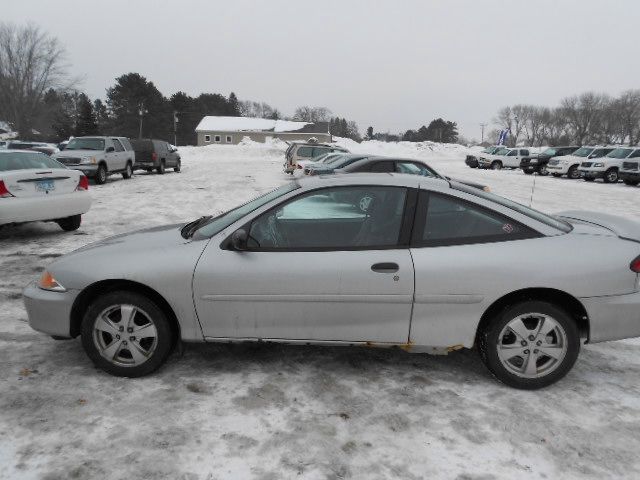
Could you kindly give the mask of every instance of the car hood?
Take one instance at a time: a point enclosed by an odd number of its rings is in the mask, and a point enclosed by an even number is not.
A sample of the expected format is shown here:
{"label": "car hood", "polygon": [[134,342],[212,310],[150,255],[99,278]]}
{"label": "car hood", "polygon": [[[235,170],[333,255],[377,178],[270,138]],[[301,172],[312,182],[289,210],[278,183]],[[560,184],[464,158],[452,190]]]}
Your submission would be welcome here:
{"label": "car hood", "polygon": [[640,242],[640,222],[634,220],[605,213],[586,211],[564,211],[555,215],[570,221],[576,221],[598,226],[610,231],[619,237],[625,239]]}
{"label": "car hood", "polygon": [[89,157],[99,155],[104,153],[103,151],[93,150],[64,150],[60,152],[53,155],[52,158],[65,157]]}

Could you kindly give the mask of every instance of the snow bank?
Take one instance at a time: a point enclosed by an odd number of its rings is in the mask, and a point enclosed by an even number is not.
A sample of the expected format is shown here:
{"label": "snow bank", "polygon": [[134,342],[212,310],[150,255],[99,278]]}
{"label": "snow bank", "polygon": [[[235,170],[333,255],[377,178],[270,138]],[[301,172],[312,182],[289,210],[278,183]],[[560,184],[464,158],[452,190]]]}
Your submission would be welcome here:
{"label": "snow bank", "polygon": [[239,117],[213,116],[204,116],[196,128],[196,131],[262,131],[287,132],[300,130],[310,123],[303,122],[280,120],[276,120],[261,118]]}

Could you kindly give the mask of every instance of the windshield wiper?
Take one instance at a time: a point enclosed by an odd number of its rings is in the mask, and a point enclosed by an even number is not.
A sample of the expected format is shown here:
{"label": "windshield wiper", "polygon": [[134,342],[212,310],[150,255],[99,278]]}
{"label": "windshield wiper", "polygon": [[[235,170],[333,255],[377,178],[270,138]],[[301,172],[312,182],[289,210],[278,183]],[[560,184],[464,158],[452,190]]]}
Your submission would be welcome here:
{"label": "windshield wiper", "polygon": [[191,238],[194,233],[199,228],[205,223],[213,217],[209,215],[207,216],[203,216],[198,219],[188,223],[183,227],[181,229],[181,236],[186,239]]}

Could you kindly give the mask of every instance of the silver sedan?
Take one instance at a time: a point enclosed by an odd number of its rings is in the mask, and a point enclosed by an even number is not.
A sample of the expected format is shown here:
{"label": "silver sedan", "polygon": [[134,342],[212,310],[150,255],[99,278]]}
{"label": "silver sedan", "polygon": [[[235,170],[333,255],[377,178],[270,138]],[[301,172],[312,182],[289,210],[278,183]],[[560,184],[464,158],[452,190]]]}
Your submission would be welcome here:
{"label": "silver sedan", "polygon": [[444,353],[477,345],[482,361],[499,380],[516,388],[535,389],[559,380],[572,368],[582,344],[640,336],[640,223],[604,214],[571,211],[553,217],[492,194],[447,180],[395,174],[351,174],[294,181],[217,217],[204,217],[190,223],[149,229],[109,238],[61,257],[47,268],[40,280],[26,287],[24,296],[31,327],[61,339],[81,336],[85,351],[97,366],[112,374],[133,377],[148,374],[161,366],[177,342],[228,342],[265,341],[298,344],[353,345],[401,348],[411,352]]}

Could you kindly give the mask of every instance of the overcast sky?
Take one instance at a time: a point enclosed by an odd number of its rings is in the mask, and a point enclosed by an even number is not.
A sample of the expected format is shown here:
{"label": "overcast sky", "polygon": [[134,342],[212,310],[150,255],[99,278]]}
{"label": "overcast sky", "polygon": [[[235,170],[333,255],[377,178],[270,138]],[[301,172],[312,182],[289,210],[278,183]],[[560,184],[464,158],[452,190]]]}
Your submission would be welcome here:
{"label": "overcast sky", "polygon": [[66,47],[72,72],[83,77],[82,87],[92,98],[105,96],[105,90],[122,73],[139,72],[153,82],[166,97],[181,89],[194,96],[202,92],[236,93],[240,99],[263,100],[290,116],[298,105],[325,106],[338,115],[355,120],[363,132],[370,124],[375,130],[397,132],[417,127],[437,117],[457,121],[463,136],[480,138],[480,122],[490,122],[499,107],[519,102],[555,106],[561,97],[590,90],[617,94],[625,89],[640,88],[637,21],[640,17],[640,1],[558,0],[497,1],[493,0],[442,1],[226,0],[112,0],[100,2],[89,0],[0,0],[0,20],[37,23],[61,40]]}

